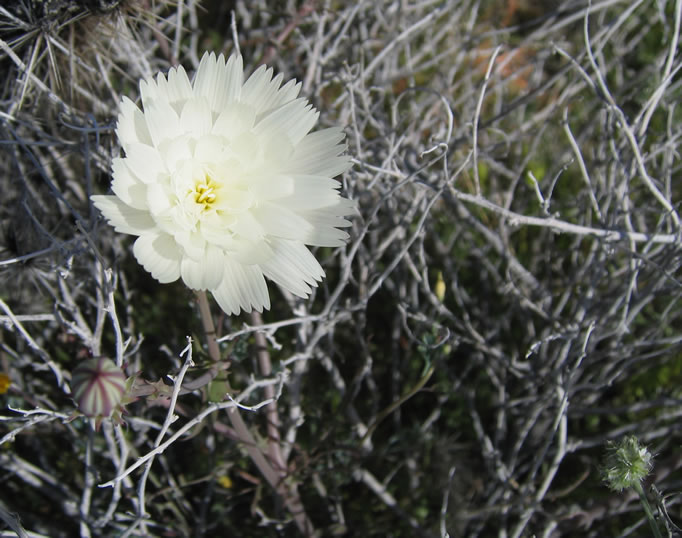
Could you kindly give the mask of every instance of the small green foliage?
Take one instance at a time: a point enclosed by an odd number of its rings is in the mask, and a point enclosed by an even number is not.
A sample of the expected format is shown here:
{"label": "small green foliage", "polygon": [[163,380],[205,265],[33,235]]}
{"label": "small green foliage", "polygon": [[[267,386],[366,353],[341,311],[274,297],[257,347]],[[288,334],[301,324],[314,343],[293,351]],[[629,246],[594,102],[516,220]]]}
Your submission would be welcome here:
{"label": "small green foliage", "polygon": [[227,379],[227,372],[221,372],[208,386],[208,398],[209,402],[222,402],[228,392],[229,388],[229,383]]}
{"label": "small green foliage", "polygon": [[[534,160],[528,163],[528,169],[539,183],[543,180],[547,172],[547,163],[543,161],[539,160]],[[530,187],[534,189],[533,183],[530,177],[526,176],[526,182]]]}
{"label": "small green foliage", "polygon": [[478,175],[481,188],[483,191],[489,180],[489,167],[487,163],[482,160],[478,160]]}

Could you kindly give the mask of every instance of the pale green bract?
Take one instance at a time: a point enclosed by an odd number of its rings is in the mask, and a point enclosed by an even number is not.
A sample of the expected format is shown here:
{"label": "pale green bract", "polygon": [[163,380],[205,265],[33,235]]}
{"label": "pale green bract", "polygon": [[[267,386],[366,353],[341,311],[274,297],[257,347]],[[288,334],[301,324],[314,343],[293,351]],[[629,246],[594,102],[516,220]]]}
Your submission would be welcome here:
{"label": "pale green bract", "polygon": [[244,82],[242,57],[234,54],[226,62],[223,56],[205,53],[192,83],[181,66],[140,83],[142,111],[126,96],[121,103],[116,132],[126,156],[112,160],[112,195],[92,195],[92,201],[117,231],[138,236],[132,249],[138,262],[163,284],[180,279],[193,290],[210,290],[224,312],[234,314],[271,307],[265,276],[297,296],[306,297],[325,274],[307,246],[342,246],[349,236],[341,228],[351,225],[344,217],[354,212],[354,203],[338,194],[340,183],[333,178],[350,168],[350,156],[344,155],[343,132],[337,127],[310,133],[320,114],[303,98],[297,98],[301,85],[292,80],[282,86],[282,75],[272,78],[272,69],[261,66]]}

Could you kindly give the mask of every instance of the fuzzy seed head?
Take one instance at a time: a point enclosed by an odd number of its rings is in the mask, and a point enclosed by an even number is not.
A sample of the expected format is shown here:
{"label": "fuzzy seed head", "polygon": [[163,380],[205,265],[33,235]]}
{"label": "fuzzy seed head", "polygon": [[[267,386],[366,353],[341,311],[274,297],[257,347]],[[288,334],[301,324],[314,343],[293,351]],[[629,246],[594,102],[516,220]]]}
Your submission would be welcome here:
{"label": "fuzzy seed head", "polygon": [[649,473],[652,467],[652,456],[646,447],[641,446],[635,436],[627,436],[618,443],[612,443],[608,450],[603,471],[603,477],[609,488],[618,491],[635,486],[643,480]]}

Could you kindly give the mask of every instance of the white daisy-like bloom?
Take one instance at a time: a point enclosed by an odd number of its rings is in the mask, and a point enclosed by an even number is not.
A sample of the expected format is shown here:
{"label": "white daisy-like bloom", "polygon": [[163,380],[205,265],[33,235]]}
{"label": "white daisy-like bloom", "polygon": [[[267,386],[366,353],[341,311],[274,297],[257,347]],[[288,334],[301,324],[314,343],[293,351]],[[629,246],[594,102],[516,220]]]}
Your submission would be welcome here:
{"label": "white daisy-like bloom", "polygon": [[225,313],[236,313],[271,307],[265,277],[299,297],[307,297],[325,274],[307,246],[342,246],[349,235],[340,229],[351,224],[344,217],[354,212],[354,203],[338,194],[340,183],[333,178],[350,168],[350,156],[344,155],[343,132],[337,127],[310,133],[320,114],[303,98],[297,98],[302,84],[291,81],[282,86],[282,74],[273,78],[273,71],[262,65],[244,82],[242,56],[232,55],[228,60],[206,53],[191,83],[183,67],[171,68],[168,74],[139,82],[143,111],[125,96],[121,103],[116,132],[126,156],[112,160],[112,195],[91,196],[94,204],[117,231],[138,236],[132,249],[137,260],[156,279],[164,284],[181,278],[191,290],[210,290]]}

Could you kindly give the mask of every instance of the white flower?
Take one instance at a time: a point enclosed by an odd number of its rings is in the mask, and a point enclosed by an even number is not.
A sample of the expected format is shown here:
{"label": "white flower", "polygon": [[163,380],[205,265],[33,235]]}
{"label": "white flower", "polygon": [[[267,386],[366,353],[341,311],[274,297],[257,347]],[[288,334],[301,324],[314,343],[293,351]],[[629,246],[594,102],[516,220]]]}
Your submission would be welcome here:
{"label": "white flower", "polygon": [[192,83],[181,66],[140,83],[143,112],[130,100],[123,97],[116,131],[126,157],[113,159],[113,196],[91,196],[94,203],[117,231],[139,236],[132,247],[136,258],[159,282],[173,282],[180,277],[189,288],[210,291],[227,314],[269,308],[270,302],[264,275],[297,296],[306,297],[324,276],[323,270],[306,246],[342,246],[349,235],[338,228],[350,225],[343,217],[354,212],[354,204],[338,194],[340,183],[332,178],[350,168],[350,158],[342,154],[344,133],[337,127],[310,133],[320,114],[303,98],[297,98],[301,85],[292,80],[281,87],[282,75],[272,78],[272,70],[261,66],[244,83],[242,58],[235,54],[228,59],[205,53]]}

